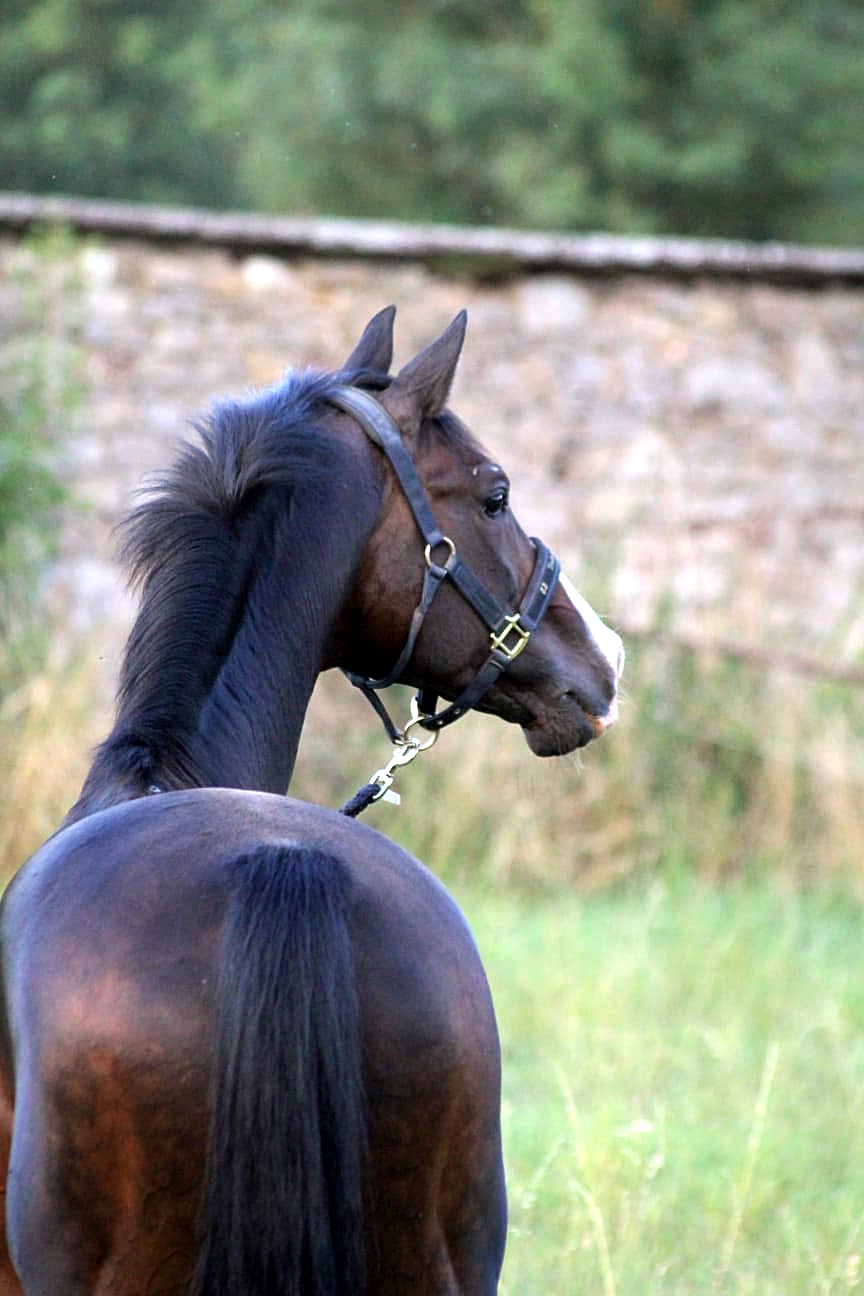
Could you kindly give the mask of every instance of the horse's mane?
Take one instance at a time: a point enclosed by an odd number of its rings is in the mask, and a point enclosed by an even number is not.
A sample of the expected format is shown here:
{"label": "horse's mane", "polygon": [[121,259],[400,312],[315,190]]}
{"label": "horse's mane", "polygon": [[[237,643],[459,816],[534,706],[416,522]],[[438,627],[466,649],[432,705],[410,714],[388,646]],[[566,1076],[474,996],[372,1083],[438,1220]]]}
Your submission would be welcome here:
{"label": "horse's mane", "polygon": [[203,520],[222,528],[233,529],[261,488],[268,485],[293,486],[301,475],[309,483],[326,469],[326,445],[310,431],[338,384],[333,374],[309,371],[290,375],[284,382],[242,400],[225,400],[214,405],[208,415],[192,423],[198,438],[183,445],[170,468],[150,477],[142,488],[143,500],[119,525],[121,558],[133,584],[143,586],[157,572],[161,582],[171,583],[171,572],[187,547],[199,548]]}
{"label": "horse's mane", "polygon": [[[285,381],[246,399],[220,402],[195,427],[196,437],[182,447],[170,468],[148,480],[142,500],[120,526],[120,555],[142,600],[127,643],[120,673],[116,726],[100,748],[73,818],[90,806],[89,793],[114,780],[139,787],[207,783],[226,778],[218,763],[232,752],[263,750],[269,729],[279,727],[292,700],[281,698],[283,715],[274,714],[276,626],[291,620],[288,605],[297,604],[304,634],[320,634],[336,598],[335,585],[351,576],[363,483],[356,465],[346,466],[343,449],[323,428],[335,388],[360,376],[311,370],[289,375]],[[337,517],[324,495],[352,472],[351,510]],[[318,557],[325,548],[332,556],[330,570],[321,574]],[[362,375],[371,388],[387,382]],[[298,695],[306,684],[298,668]],[[293,578],[301,572],[310,574],[302,583]]]}

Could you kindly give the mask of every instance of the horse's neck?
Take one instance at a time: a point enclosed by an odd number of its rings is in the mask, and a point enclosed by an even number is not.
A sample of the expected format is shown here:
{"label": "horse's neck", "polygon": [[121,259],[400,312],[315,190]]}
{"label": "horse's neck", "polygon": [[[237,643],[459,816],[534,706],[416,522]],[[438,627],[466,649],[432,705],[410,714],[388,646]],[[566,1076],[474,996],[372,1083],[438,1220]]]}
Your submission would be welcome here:
{"label": "horse's neck", "polygon": [[[231,606],[213,606],[211,616],[196,625],[178,613],[170,636],[162,636],[159,655],[139,665],[133,656],[143,645],[138,623],[152,612],[145,600],[127,647],[117,715],[111,734],[99,748],[79,798],[65,821],[71,822],[110,805],[158,791],[198,786],[237,787],[284,793],[291,777],[305,714],[337,618],[348,597],[356,569],[380,508],[380,490],[370,466],[353,462],[314,492],[297,491],[286,507],[270,514],[268,543],[247,554],[246,571],[231,571],[224,594]],[[227,641],[217,663],[211,659],[212,641],[221,637]],[[350,504],[346,507],[346,485],[350,483]]]}
{"label": "horse's neck", "polygon": [[[254,572],[246,609],[214,686],[201,706],[193,742],[199,781],[207,785],[241,787],[283,793],[290,782],[307,707],[318,676],[323,667],[334,623],[347,599],[359,560],[377,515],[377,506],[358,518],[352,494],[352,510],[323,508],[321,499],[296,504],[289,518],[279,518],[269,568]],[[293,576],[290,555],[300,547],[311,559]]]}

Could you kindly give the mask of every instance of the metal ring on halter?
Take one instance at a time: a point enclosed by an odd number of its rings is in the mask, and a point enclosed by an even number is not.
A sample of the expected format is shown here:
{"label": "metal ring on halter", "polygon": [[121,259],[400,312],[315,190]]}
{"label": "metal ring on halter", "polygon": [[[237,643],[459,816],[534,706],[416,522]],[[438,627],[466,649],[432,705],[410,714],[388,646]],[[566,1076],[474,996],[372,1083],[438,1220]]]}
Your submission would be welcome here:
{"label": "metal ring on halter", "polygon": [[433,745],[441,731],[439,729],[433,730],[423,729],[427,736],[426,741],[421,742],[416,738],[409,738],[409,732],[415,726],[422,724],[424,717],[419,711],[416,698],[412,702],[412,718],[406,723],[402,732],[402,737],[410,746],[415,747],[418,753],[428,750]]}
{"label": "metal ring on halter", "polygon": [[[441,538],[435,542],[434,546],[427,542],[424,551],[425,562],[430,569],[433,567],[432,556],[432,549],[444,544],[448,547],[450,552],[447,561],[444,566],[455,556],[456,550],[455,545],[449,537],[445,536],[441,536]],[[440,566],[436,563],[435,566]]]}
{"label": "metal ring on halter", "polygon": [[394,782],[396,769],[411,763],[420,754],[434,745],[440,731],[431,732],[424,743],[408,736],[408,730],[422,719],[415,699],[412,703],[413,718],[406,724],[405,728],[396,740],[390,759],[387,764],[372,775],[369,784],[377,786],[377,791],[372,794],[371,801],[377,801],[389,792]]}

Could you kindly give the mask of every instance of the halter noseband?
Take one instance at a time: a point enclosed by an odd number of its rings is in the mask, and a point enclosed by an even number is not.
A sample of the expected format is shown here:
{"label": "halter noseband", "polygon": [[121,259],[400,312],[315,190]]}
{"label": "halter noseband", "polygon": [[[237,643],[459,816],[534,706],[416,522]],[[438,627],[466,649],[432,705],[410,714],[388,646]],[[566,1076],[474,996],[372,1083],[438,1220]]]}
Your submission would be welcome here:
{"label": "halter noseband", "polygon": [[[538,539],[531,538],[536,554],[533,570],[517,611],[509,613],[460,559],[453,541],[442,533],[435,520],[426,491],[395,424],[385,409],[368,393],[356,387],[341,387],[329,398],[334,405],[355,418],[369,438],[384,451],[401,486],[425,544],[426,569],[420,600],[414,612],[406,641],[393,669],[379,680],[345,671],[349,680],[363,692],[383,722],[392,741],[403,739],[376,692],[398,682],[410,659],[429,608],[445,579],[449,579],[490,630],[490,653],[476,675],[452,704],[437,712],[437,695],[431,690],[421,688],[416,697],[415,723],[435,734],[476,706],[498,677],[522,652],[548,609],[560,571],[559,559]],[[434,558],[444,550],[448,553],[442,564]]]}

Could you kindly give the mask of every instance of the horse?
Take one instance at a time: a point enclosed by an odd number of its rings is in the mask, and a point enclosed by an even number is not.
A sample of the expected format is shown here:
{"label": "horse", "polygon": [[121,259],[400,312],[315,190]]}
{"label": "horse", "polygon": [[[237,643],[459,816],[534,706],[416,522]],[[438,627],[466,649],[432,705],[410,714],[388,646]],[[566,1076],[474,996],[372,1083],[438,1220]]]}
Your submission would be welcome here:
{"label": "horse", "polygon": [[522,532],[510,508],[508,476],[446,405],[465,334],[465,313],[395,374],[391,374],[393,309],[372,318],[345,364],[333,373],[308,368],[245,400],[219,403],[128,519],[123,548],[141,597],[120,670],[115,720],[63,825],[10,882],[0,912],[0,1158],[7,1199],[0,1252],[0,1293],[42,1296],[488,1296],[497,1291],[506,1235],[506,1199],[501,1153],[499,1040],[488,983],[465,919],[443,886],[402,848],[353,818],[285,797],[310,692],[320,671],[341,666],[369,692],[393,675],[425,692],[412,722],[429,733],[474,706],[522,727],[532,752],[549,757],[587,744],[615,720],[622,643],[564,578],[546,547]]}

